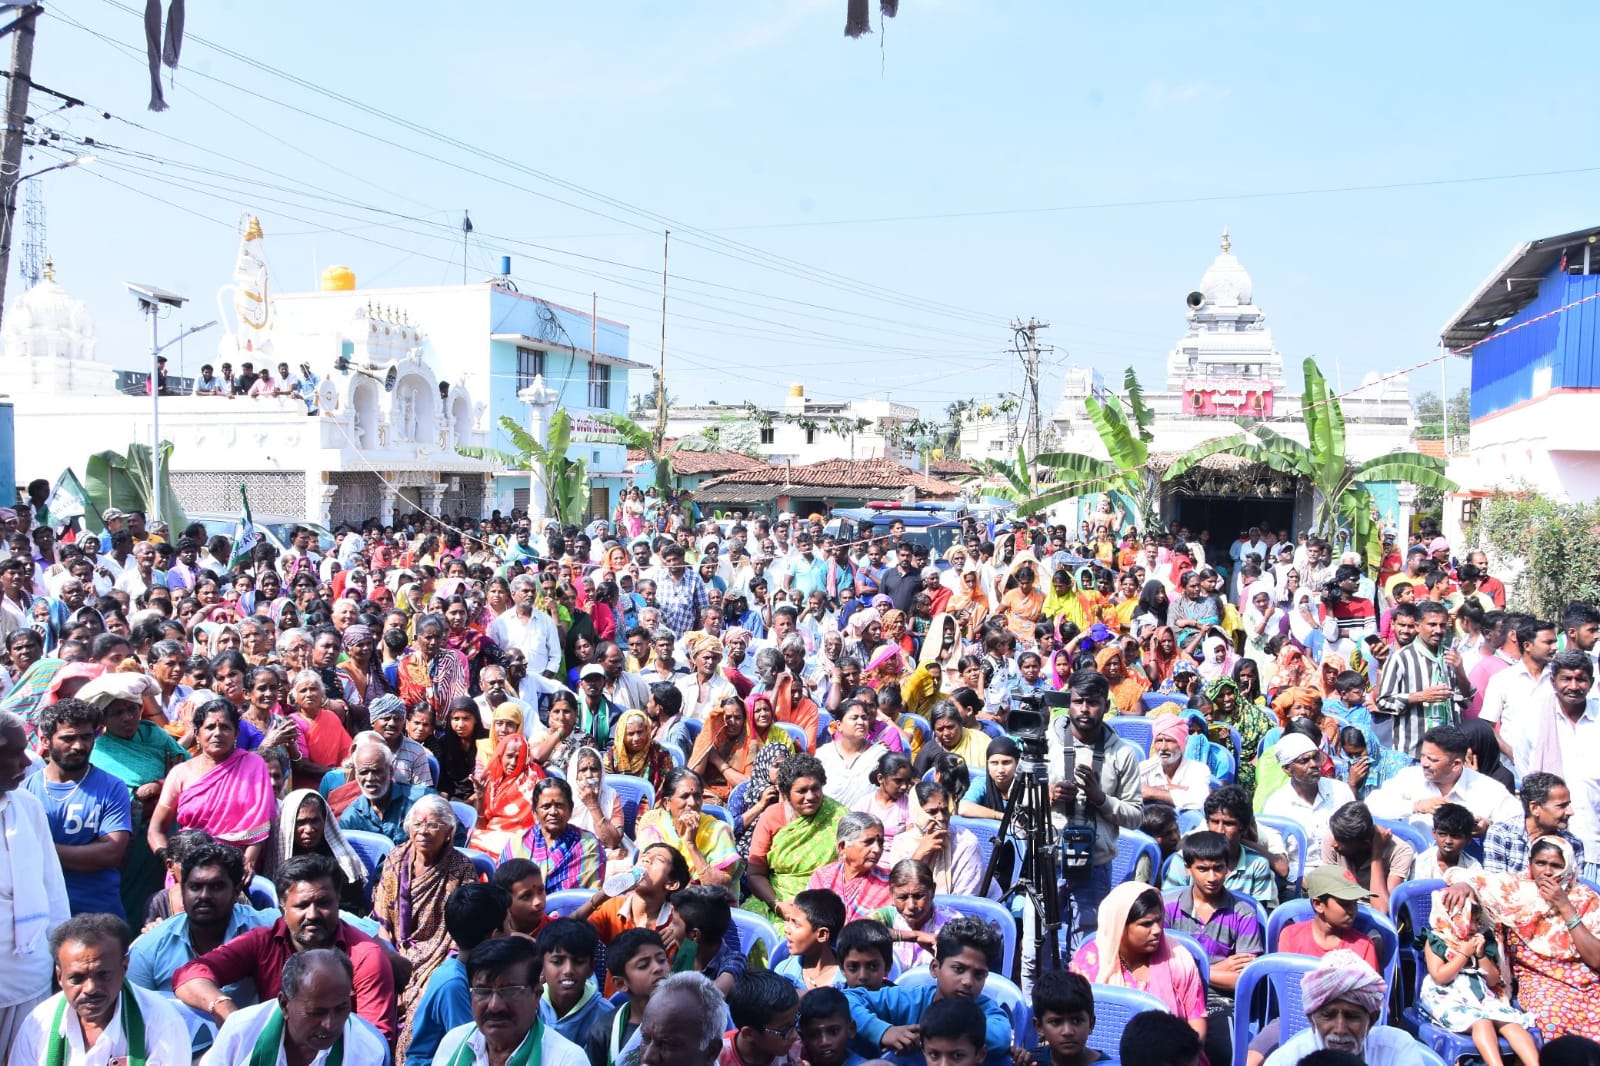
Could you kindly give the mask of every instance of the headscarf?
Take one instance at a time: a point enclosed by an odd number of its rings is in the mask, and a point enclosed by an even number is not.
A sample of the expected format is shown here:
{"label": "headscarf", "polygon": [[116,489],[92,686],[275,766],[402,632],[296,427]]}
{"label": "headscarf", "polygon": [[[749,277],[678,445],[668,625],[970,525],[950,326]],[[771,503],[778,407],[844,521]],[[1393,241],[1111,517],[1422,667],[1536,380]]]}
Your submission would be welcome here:
{"label": "headscarf", "polygon": [[1373,1015],[1378,1014],[1387,995],[1387,983],[1362,957],[1347,949],[1338,949],[1323,956],[1313,970],[1301,977],[1302,1002],[1307,1016],[1317,1012],[1330,1002],[1342,1000],[1353,1004]]}
{"label": "headscarf", "polygon": [[[1094,983],[1125,987],[1120,949],[1131,911],[1136,901],[1145,893],[1158,891],[1143,881],[1128,881],[1116,886],[1098,906],[1098,928],[1093,936],[1099,972],[1092,978]],[[1150,960],[1147,990],[1169,1008],[1177,1006],[1176,982],[1174,978],[1188,971],[1197,975],[1197,966],[1185,949],[1174,950],[1171,938],[1163,936]]]}
{"label": "headscarf", "polygon": [[[654,727],[647,713],[635,708],[626,710],[619,715],[612,728],[613,763],[618,773],[630,776],[645,777],[648,770],[650,747],[654,742]],[[636,755],[631,755],[627,750],[624,738],[630,721],[637,716],[647,724],[647,743],[645,749]]]}
{"label": "headscarf", "polygon": [[[1231,674],[1231,670],[1236,659],[1229,641],[1221,635],[1213,634],[1204,638],[1202,642],[1202,650],[1197,668],[1202,678],[1208,680]],[[1213,657],[1213,651],[1220,646],[1226,650],[1222,662],[1217,662]]]}
{"label": "headscarf", "polygon": [[846,635],[851,639],[860,640],[868,626],[873,622],[882,622],[878,608],[868,607],[856,611],[851,614],[845,626]]}
{"label": "headscarf", "polygon": [[[924,635],[918,658],[919,667],[938,661],[946,683],[956,677],[956,664],[961,656],[962,644],[959,623],[955,616],[949,613],[939,613],[932,618],[928,632]],[[947,630],[954,636],[950,652],[944,659],[940,658]]]}
{"label": "headscarf", "polygon": [[305,801],[314,800],[322,807],[324,848],[326,853],[332,857],[348,883],[355,885],[365,884],[369,879],[367,868],[345,837],[326,799],[316,789],[301,789],[290,792],[280,807],[270,843],[272,861],[269,867],[275,871],[294,854],[294,832],[299,810]]}
{"label": "headscarf", "polygon": [[342,635],[342,647],[346,652],[363,641],[373,639],[374,634],[371,628],[363,624],[357,623],[347,627]]}
{"label": "headscarf", "polygon": [[[1508,767],[1503,764],[1497,733],[1489,722],[1480,718],[1463,720],[1459,727],[1467,739],[1469,752],[1476,756],[1478,773],[1498,781],[1510,791],[1515,791],[1515,779]],[[1524,769],[1524,774],[1542,770],[1564,776],[1559,762],[1554,768],[1541,764],[1536,752],[1534,764]],[[1534,701],[1538,702],[1537,692]]]}
{"label": "headscarf", "polygon": [[1293,644],[1285,643],[1280,649],[1277,660],[1277,665],[1272,681],[1272,688],[1277,689],[1302,685],[1308,681],[1309,667],[1304,650]]}
{"label": "headscarf", "polygon": [[[585,756],[592,756],[600,769],[598,805],[601,812],[608,818],[617,805],[617,793],[606,783],[603,757],[597,748],[582,744],[574,749],[563,770],[566,779],[572,787],[576,798],[577,779],[579,768]],[[571,822],[592,833],[595,829],[588,808],[582,804],[575,803]]]}
{"label": "headscarf", "polygon": [[1289,617],[1291,635],[1298,644],[1309,645],[1311,638],[1319,629],[1319,622],[1308,613],[1313,607],[1311,590],[1302,587],[1296,591]]}
{"label": "headscarf", "polygon": [[[1170,626],[1160,625],[1149,632],[1144,639],[1142,660],[1147,678],[1152,686],[1159,686],[1171,676],[1175,665],[1183,656],[1177,646],[1176,633]],[[1173,651],[1169,654],[1164,654],[1159,650],[1164,637],[1172,637]]]}
{"label": "headscarf", "polygon": [[[750,770],[743,794],[746,807],[752,805],[770,780],[772,771],[793,753],[791,749],[781,744],[773,743],[759,748],[750,763]],[[746,827],[737,837],[736,848],[742,858],[748,859],[752,841],[759,819],[751,819]]]}
{"label": "headscarf", "polygon": [[1293,712],[1296,707],[1305,706],[1310,710],[1310,714],[1299,716],[1313,718],[1320,723],[1322,696],[1316,689],[1310,686],[1295,686],[1279,691],[1272,701],[1271,706],[1280,726],[1286,728],[1294,716]]}

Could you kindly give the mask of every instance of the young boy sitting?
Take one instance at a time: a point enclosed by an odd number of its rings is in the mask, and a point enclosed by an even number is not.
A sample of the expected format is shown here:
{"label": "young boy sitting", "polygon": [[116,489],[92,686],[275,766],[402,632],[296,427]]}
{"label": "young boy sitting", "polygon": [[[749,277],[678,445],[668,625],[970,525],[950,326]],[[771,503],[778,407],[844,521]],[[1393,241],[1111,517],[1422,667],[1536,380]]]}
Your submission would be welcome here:
{"label": "young boy sitting", "polygon": [[403,1066],[429,1066],[444,1034],[473,1020],[465,960],[477,945],[502,934],[510,904],[509,894],[503,888],[490,884],[469,883],[458,886],[447,899],[445,907],[445,925],[457,952],[440,963],[428,979],[421,997],[410,1017],[411,1036]]}
{"label": "young boy sitting", "polygon": [[809,1066],[859,1066],[866,1061],[850,1049],[857,1033],[850,1016],[849,1002],[843,992],[831,987],[808,990],[801,998],[798,1019],[802,1050],[802,1061]]}
{"label": "young boy sitting", "polygon": [[1040,972],[1032,989],[1032,1005],[1036,1028],[1043,1043],[1030,1051],[1032,1066],[1087,1066],[1108,1056],[1089,1047],[1088,1042],[1095,1025],[1094,1001],[1090,984],[1083,976],[1064,970]]}
{"label": "young boy sitting", "polygon": [[990,1053],[1008,1053],[1012,1040],[1011,1022],[1003,1008],[981,993],[990,970],[1001,963],[1002,936],[984,920],[963,915],[946,923],[937,934],[934,960],[929,966],[935,982],[918,986],[894,985],[871,991],[860,987],[846,991],[857,1032],[856,1048],[863,1056],[880,1057],[884,1051],[916,1061],[921,1059],[918,1025],[925,1025],[925,1015],[932,1003],[953,999],[971,1000],[981,1009],[986,1022],[983,1047]]}
{"label": "young boy sitting", "polygon": [[1377,971],[1382,972],[1375,947],[1370,937],[1353,928],[1361,904],[1371,898],[1371,893],[1359,885],[1348,872],[1337,866],[1323,865],[1308,873],[1305,880],[1306,895],[1310,899],[1314,915],[1311,920],[1288,925],[1279,933],[1278,953],[1302,954],[1319,958],[1331,951],[1343,948],[1353,951]]}
{"label": "young boy sitting", "polygon": [[800,990],[842,983],[839,963],[833,945],[845,923],[846,909],[839,896],[827,889],[809,889],[797,893],[791,905],[784,908],[783,930],[790,955],[774,968],[775,972],[788,979]]}
{"label": "young boy sitting", "polygon": [[514,858],[501,863],[496,869],[491,882],[505,889],[512,896],[508,919],[509,931],[536,937],[546,922],[545,905],[547,896],[542,869],[528,859]]}
{"label": "young boy sitting", "polygon": [[859,919],[845,924],[835,942],[834,949],[845,988],[864,988],[874,991],[884,986],[893,967],[893,939],[888,927],[883,922],[873,919]]}
{"label": "young boy sitting", "polygon": [[1457,868],[1468,871],[1482,869],[1479,861],[1463,851],[1472,838],[1476,827],[1476,819],[1469,809],[1454,803],[1444,803],[1435,809],[1432,830],[1434,846],[1424,851],[1416,857],[1412,873],[1413,880],[1444,879],[1447,870]]}
{"label": "young boy sitting", "polygon": [[986,1058],[986,1020],[983,1011],[972,1001],[961,999],[948,999],[932,1002],[920,1021],[920,1027],[924,1059],[932,1066],[976,1066]]}
{"label": "young boy sitting", "polygon": [[735,980],[726,1004],[734,1027],[724,1035],[717,1066],[800,1066],[801,1048],[796,1037],[800,995],[788,980],[769,970],[749,970]]}
{"label": "young boy sitting", "polygon": [[584,1047],[595,1019],[609,1004],[597,993],[593,980],[599,938],[593,926],[586,922],[568,918],[551,920],[540,932],[536,940],[543,958],[544,993],[540,1001],[540,1016],[546,1026],[555,1030],[579,1047]]}
{"label": "young boy sitting", "polygon": [[627,1001],[616,1007],[608,1006],[597,1013],[584,1046],[592,1066],[614,1066],[637,1031],[650,997],[656,986],[671,972],[662,937],[650,928],[631,928],[623,931],[608,945],[606,963],[610,976],[627,995]]}
{"label": "young boy sitting", "polygon": [[1224,885],[1229,871],[1229,847],[1227,839],[1219,833],[1201,830],[1185,838],[1181,853],[1191,887],[1166,893],[1165,927],[1193,936],[1204,948],[1211,963],[1211,977],[1207,995],[1207,1057],[1220,1062],[1232,1061],[1230,1032],[1234,992],[1240,971],[1264,951],[1264,933],[1253,904]]}
{"label": "young boy sitting", "polygon": [[[630,891],[614,898],[607,896],[603,887],[596,890],[594,896],[565,917],[588,921],[595,929],[602,943],[609,944],[625,930],[633,928],[651,929],[662,935],[663,939],[674,939],[674,912],[669,900],[671,895],[689,884],[690,875],[686,861],[678,850],[671,845],[659,843],[650,845],[639,854],[638,865],[643,876]],[[608,997],[620,988],[613,977],[607,979],[604,992]]]}
{"label": "young boy sitting", "polygon": [[741,948],[737,929],[732,920],[732,899],[727,890],[718,886],[691,885],[674,894],[671,901],[676,914],[672,928],[678,939],[678,947],[673,959],[674,971],[689,965],[715,983],[724,996],[731,993],[735,979],[747,969],[747,962]]}

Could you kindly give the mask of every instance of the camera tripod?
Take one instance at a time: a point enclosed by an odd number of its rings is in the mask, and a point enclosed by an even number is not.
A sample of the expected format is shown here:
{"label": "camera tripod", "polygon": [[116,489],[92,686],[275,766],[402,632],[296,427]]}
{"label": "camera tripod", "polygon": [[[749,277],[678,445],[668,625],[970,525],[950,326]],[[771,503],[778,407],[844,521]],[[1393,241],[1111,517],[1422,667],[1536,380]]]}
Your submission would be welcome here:
{"label": "camera tripod", "polygon": [[[1060,969],[1060,945],[1058,933],[1062,926],[1057,834],[1051,819],[1050,790],[1043,738],[1021,737],[1022,754],[996,835],[996,842],[977,893],[986,896],[992,883],[1016,875],[1015,879],[1000,899],[1005,904],[1018,894],[1025,896],[1035,915],[1035,965],[1040,969]],[[1019,868],[1016,852],[1020,845],[1023,849]]]}

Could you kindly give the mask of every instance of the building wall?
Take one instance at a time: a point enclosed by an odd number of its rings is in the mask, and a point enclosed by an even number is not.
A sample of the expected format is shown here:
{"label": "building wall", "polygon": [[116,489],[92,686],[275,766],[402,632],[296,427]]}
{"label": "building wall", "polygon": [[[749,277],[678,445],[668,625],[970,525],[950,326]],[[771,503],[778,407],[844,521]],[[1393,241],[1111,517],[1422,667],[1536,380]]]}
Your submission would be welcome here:
{"label": "building wall", "polygon": [[[1534,399],[1553,389],[1600,389],[1600,300],[1595,300],[1477,346],[1471,353],[1471,414],[1475,449],[1478,422]],[[1501,330],[1534,320],[1561,307],[1600,292],[1600,274],[1568,275],[1557,266],[1546,276],[1534,301],[1502,325]]]}

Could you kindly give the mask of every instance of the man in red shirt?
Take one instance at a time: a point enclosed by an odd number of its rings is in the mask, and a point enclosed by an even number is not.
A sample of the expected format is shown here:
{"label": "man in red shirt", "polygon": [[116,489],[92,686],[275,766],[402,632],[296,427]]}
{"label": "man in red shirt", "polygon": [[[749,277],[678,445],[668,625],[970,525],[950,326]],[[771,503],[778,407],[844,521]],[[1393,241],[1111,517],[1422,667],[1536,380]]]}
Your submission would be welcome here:
{"label": "man in red shirt", "polygon": [[179,968],[172,978],[176,996],[188,1006],[212,1016],[219,1024],[239,1007],[221,988],[249,977],[254,979],[259,999],[263,1002],[279,996],[283,964],[296,952],[329,947],[348,955],[354,968],[354,1012],[376,1026],[393,1046],[397,1033],[397,988],[405,983],[396,976],[397,963],[409,978],[410,966],[375,939],[343,924],[339,917],[339,874],[333,860],[318,854],[298,855],[283,863],[275,879],[284,915],[276,922],[241,935]]}
{"label": "man in red shirt", "polygon": [[1486,553],[1481,550],[1473,550],[1468,557],[1468,561],[1479,568],[1480,574],[1477,591],[1487,595],[1492,599],[1496,609],[1504,610],[1506,603],[1506,592],[1504,584],[1497,578],[1490,575]]}

